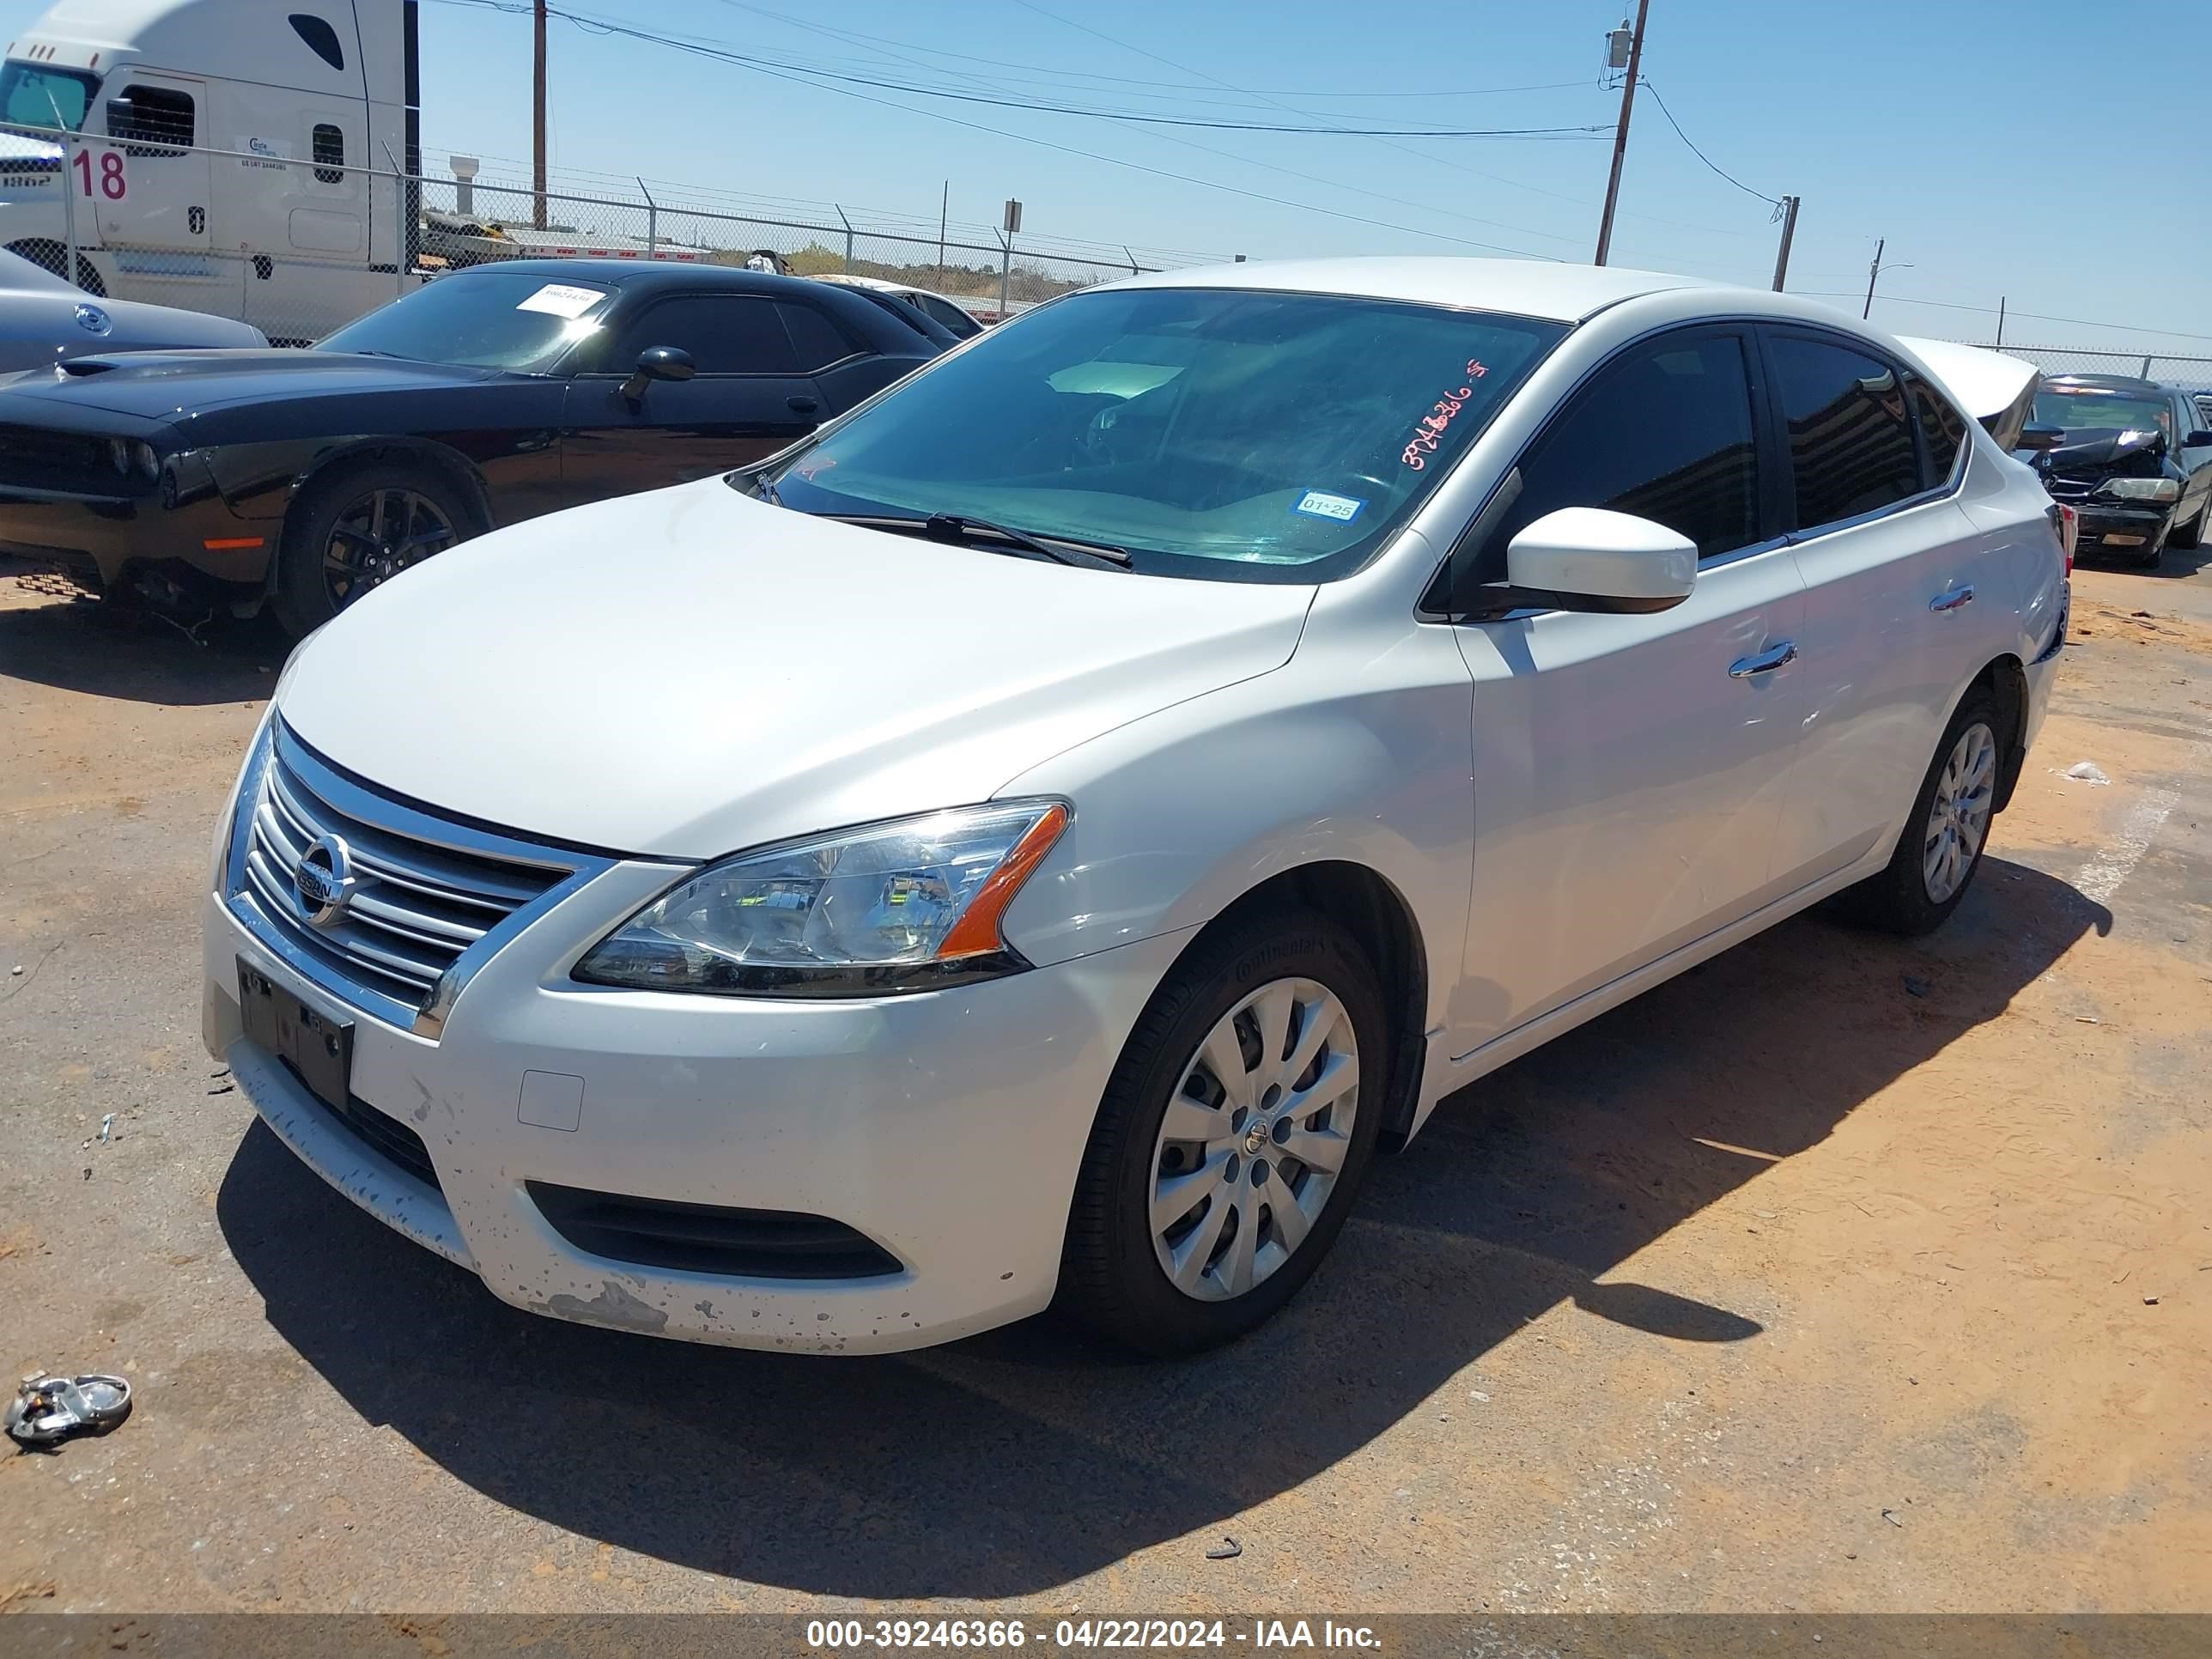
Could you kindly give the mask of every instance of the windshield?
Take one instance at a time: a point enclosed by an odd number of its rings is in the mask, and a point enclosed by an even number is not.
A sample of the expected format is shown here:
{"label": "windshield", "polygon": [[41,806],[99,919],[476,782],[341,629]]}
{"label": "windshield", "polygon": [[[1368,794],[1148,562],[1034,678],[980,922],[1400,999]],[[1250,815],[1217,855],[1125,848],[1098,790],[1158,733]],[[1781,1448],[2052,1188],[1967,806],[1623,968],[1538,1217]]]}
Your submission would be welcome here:
{"label": "windshield", "polygon": [[1307,582],[1352,570],[1400,524],[1477,434],[1565,327],[1524,318],[1355,297],[1222,289],[1139,289],[1073,295],[993,331],[781,463],[768,480],[782,505],[812,513],[971,516],[1047,535],[1123,546],[1141,571],[1230,580]]}
{"label": "windshield", "polygon": [[436,279],[325,337],[315,349],[388,356],[421,362],[533,373],[546,373],[575,344],[595,332],[613,289],[605,284],[549,280],[542,274],[478,269]]}
{"label": "windshield", "polygon": [[81,128],[100,81],[95,75],[52,66],[9,59],[0,70],[0,120],[7,124],[51,129],[58,124],[71,131]]}
{"label": "windshield", "polygon": [[2172,413],[2165,400],[2097,392],[2058,391],[2046,387],[2039,393],[2035,404],[2035,419],[2065,429],[2106,428],[2161,432],[2171,437]]}

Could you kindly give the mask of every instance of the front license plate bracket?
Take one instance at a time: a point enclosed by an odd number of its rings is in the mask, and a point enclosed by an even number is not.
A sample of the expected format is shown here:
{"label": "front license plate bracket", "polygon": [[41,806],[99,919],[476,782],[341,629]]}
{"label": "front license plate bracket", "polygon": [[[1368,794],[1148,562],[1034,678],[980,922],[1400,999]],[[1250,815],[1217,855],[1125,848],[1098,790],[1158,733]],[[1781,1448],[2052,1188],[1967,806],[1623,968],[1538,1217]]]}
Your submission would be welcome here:
{"label": "front license plate bracket", "polygon": [[289,1064],[309,1090],[332,1109],[343,1112],[349,1100],[353,1032],[352,1022],[329,1019],[240,957],[237,963],[243,1029],[248,1039]]}

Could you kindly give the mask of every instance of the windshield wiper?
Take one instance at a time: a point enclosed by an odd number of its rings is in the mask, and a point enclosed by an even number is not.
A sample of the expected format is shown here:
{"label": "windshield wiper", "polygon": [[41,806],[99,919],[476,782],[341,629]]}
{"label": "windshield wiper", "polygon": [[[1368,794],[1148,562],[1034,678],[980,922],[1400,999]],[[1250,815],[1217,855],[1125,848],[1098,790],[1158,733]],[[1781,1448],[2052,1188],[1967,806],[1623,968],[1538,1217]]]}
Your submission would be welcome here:
{"label": "windshield wiper", "polygon": [[[1079,564],[1091,559],[1121,572],[1131,568],[1127,548],[1108,542],[1085,542],[1074,535],[1039,535],[969,514],[932,514],[922,520],[922,533],[935,542],[968,542],[977,535],[988,535],[1048,558],[1054,564]],[[1073,549],[1085,557],[1068,557],[1062,549]]]}

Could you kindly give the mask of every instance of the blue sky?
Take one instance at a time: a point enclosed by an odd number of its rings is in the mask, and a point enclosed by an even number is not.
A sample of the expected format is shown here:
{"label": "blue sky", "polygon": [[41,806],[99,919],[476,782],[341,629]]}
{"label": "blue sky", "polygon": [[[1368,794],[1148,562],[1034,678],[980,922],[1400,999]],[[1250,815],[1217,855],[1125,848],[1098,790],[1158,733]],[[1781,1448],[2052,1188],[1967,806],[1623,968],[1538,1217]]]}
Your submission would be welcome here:
{"label": "blue sky", "polygon": [[[1803,198],[1790,286],[1860,294],[1877,237],[1888,240],[1875,319],[1895,331],[1986,340],[2003,295],[2011,343],[2212,352],[2212,5],[2196,0],[2141,9],[2140,49],[2116,26],[2084,34],[2079,0],[1856,0],[1848,5],[1653,0],[1644,74],[1698,148],[1758,195]],[[682,181],[725,192],[821,201],[932,221],[948,179],[954,220],[994,222],[1004,197],[1021,197],[1030,234],[1224,255],[1506,250],[1588,260],[1609,158],[1609,140],[1395,140],[1180,130],[961,103],[862,86],[841,93],[555,21],[550,51],[555,167]],[[852,0],[825,9],[801,0],[554,0],[556,6],[767,57],[1012,97],[1224,120],[1337,125],[1497,127],[1610,125],[1619,100],[1596,85],[1603,33],[1620,20],[1623,0],[1462,0],[1457,5],[1358,6],[1343,0],[963,0],[933,5]],[[1777,241],[1769,204],[1714,175],[1676,135],[1648,91],[1638,97],[1613,261],[1766,284]],[[516,159],[528,154],[529,21],[449,0],[423,0],[423,134],[433,167],[452,149]],[[19,30],[41,9],[6,0],[0,15]],[[1283,199],[1279,204],[1158,175],[1163,171]]]}

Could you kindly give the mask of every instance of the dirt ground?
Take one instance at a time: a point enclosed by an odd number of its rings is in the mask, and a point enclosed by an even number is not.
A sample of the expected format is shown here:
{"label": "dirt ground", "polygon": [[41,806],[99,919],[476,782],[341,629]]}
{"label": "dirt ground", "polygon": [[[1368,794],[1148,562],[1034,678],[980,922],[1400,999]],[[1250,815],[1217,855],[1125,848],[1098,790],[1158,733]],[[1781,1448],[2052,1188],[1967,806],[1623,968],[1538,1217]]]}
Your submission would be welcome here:
{"label": "dirt ground", "polygon": [[[1969,902],[1935,939],[1905,945],[1803,916],[1583,1029],[1450,1101],[1409,1154],[1383,1162],[1333,1259],[1284,1319],[1235,1349],[1185,1365],[1133,1364],[1048,1321],[893,1360],[825,1360],[690,1348],[531,1319],[356,1212],[261,1129],[198,1048],[196,908],[214,817],[283,653],[268,635],[232,628],[203,647],[163,623],[124,620],[0,580],[0,1365],[125,1371],[140,1389],[136,1416],[112,1437],[0,1462],[0,1606],[42,1610],[802,1610],[929,1596],[1067,1610],[2204,1610],[2212,1603],[2212,569],[2190,554],[2158,575],[2084,569],[2056,708]],[[2059,775],[2088,759],[2109,784]]]}

